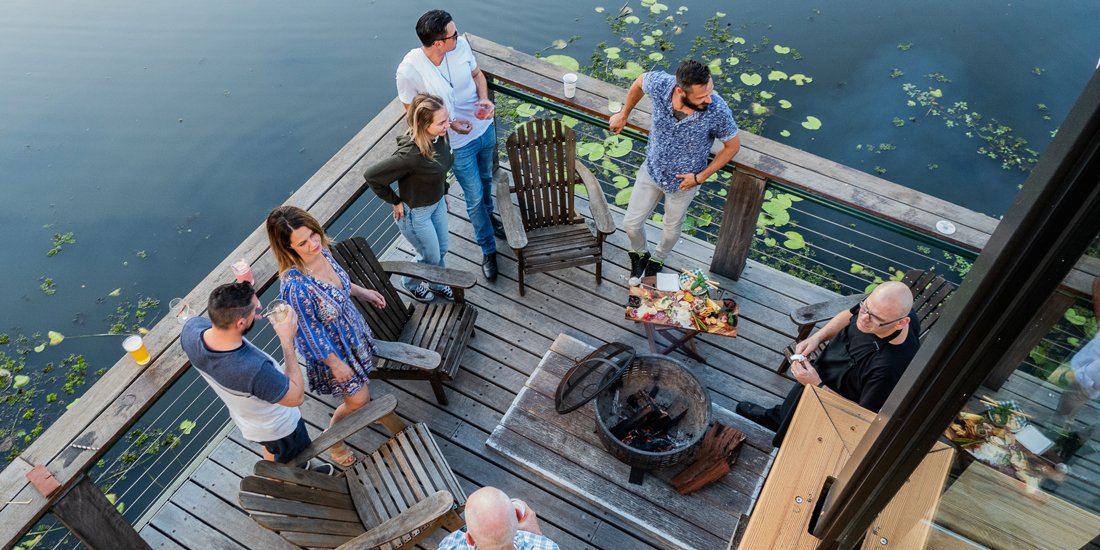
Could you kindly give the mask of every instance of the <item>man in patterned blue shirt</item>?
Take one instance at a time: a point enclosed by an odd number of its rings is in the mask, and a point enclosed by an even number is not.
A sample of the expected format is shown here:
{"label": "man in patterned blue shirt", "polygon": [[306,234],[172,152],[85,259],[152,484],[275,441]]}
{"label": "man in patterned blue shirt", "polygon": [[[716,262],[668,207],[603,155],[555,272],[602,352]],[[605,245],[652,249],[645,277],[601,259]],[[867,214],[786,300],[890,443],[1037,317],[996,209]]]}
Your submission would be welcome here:
{"label": "man in patterned blue shirt", "polygon": [[[640,276],[651,276],[660,271],[668,255],[680,236],[682,222],[699,186],[733,158],[740,148],[740,139],[730,108],[722,98],[713,93],[713,81],[708,67],[690,58],[679,65],[675,77],[662,71],[645,72],[635,80],[627,94],[622,111],[612,116],[609,123],[610,131],[616,134],[622,130],[632,110],[644,95],[649,95],[653,104],[652,123],[645,158],[639,170],[624,219],[624,229],[630,241],[631,285],[638,285]],[[644,226],[662,196],[664,200],[663,228],[661,239],[651,256],[648,249]],[[723,143],[723,147],[708,164],[708,157],[715,139]]]}
{"label": "man in patterned blue shirt", "polygon": [[483,487],[470,495],[465,507],[466,530],[457,530],[441,541],[438,550],[545,550],[559,550],[559,546],[548,538],[542,535],[534,511],[521,500],[511,499],[502,491],[493,487]]}

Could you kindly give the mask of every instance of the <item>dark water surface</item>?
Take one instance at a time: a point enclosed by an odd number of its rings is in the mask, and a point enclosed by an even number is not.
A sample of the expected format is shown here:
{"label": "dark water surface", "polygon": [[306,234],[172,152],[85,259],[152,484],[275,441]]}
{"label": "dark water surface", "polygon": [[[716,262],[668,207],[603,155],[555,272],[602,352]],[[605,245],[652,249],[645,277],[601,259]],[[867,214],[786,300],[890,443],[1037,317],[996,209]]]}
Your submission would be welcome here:
{"label": "dark water surface", "polygon": [[[6,3],[0,19],[0,231],[4,254],[0,292],[0,332],[11,336],[56,330],[70,336],[104,331],[116,306],[144,294],[166,300],[185,293],[395,96],[392,73],[404,52],[418,44],[411,28],[417,16],[435,5],[396,1],[234,2],[20,1]],[[1001,120],[1041,151],[1095,68],[1100,49],[1099,1],[1021,2],[772,2],[716,3],[694,0],[668,6],[687,5],[689,26],[677,52],[686,55],[688,37],[718,8],[753,41],[763,35],[803,53],[798,69],[815,81],[790,97],[796,108],[769,122],[764,134],[777,139],[779,130],[791,128],[790,144],[861,169],[887,168],[886,178],[991,215],[1003,214],[1025,177],[975,153],[979,143],[933,119],[895,129],[890,119],[909,116],[901,83],[932,84],[923,74],[941,71],[953,81],[942,85],[946,100],[968,100],[971,109]],[[445,3],[460,28],[530,53],[575,34],[582,38],[562,52],[586,62],[598,41],[612,39],[596,6],[619,9],[605,2],[490,1]],[[28,371],[73,352],[87,355],[91,370],[112,365],[121,353],[117,339],[71,339],[28,360]],[[52,233],[72,231],[77,243],[48,258]],[[892,143],[898,149],[877,155],[856,149],[857,144]],[[797,129],[806,114],[824,122],[818,133]],[[45,276],[55,280],[56,294],[46,295],[38,288]],[[2,428],[12,428],[17,410],[4,410]],[[891,80],[891,69],[900,68],[906,76]],[[55,417],[43,401],[39,414]]]}

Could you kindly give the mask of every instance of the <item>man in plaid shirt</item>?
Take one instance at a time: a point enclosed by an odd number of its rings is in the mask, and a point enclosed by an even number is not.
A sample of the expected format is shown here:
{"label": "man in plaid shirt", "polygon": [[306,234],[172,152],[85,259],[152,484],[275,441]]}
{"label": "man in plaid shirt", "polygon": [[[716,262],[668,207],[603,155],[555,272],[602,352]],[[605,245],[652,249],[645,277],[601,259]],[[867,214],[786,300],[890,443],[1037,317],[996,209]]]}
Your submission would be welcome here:
{"label": "man in plaid shirt", "polygon": [[541,534],[535,512],[522,501],[517,499],[511,499],[502,491],[493,487],[484,487],[474,492],[466,502],[465,513],[467,528],[455,531],[445,538],[438,546],[439,550],[552,550],[559,550],[559,546],[551,540]]}

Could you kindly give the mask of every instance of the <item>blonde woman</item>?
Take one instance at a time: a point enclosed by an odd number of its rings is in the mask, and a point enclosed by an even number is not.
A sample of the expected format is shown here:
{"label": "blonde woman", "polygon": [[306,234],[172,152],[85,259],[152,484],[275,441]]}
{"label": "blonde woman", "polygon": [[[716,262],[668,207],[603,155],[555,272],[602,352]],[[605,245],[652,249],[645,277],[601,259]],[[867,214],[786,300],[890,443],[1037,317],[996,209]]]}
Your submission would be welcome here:
{"label": "blonde woman", "polygon": [[[397,140],[397,150],[389,157],[369,167],[364,174],[365,181],[378,196],[393,206],[393,216],[400,232],[416,248],[416,262],[444,267],[444,258],[448,249],[448,218],[446,200],[446,175],[452,166],[454,158],[447,134],[449,117],[443,102],[439,97],[421,93],[413,98],[406,115],[408,131]],[[434,293],[453,300],[451,288],[444,285],[432,285],[420,280],[404,276],[402,283],[415,299],[424,302],[432,301]],[[397,193],[391,186],[397,181]]]}
{"label": "blonde woman", "polygon": [[[311,391],[343,398],[343,402],[333,413],[330,426],[366,404],[370,399],[367,375],[372,369],[372,357],[376,353],[373,334],[351,299],[353,295],[378,308],[386,307],[385,298],[377,292],[352,284],[346,272],[334,260],[329,250],[330,241],[318,222],[312,215],[298,207],[282,206],[269,213],[266,223],[270,246],[276,258],[280,274],[280,297],[293,308],[299,320],[295,341],[297,351],[305,359],[307,376]],[[345,467],[353,465],[357,457],[342,441],[330,449],[333,462]]]}

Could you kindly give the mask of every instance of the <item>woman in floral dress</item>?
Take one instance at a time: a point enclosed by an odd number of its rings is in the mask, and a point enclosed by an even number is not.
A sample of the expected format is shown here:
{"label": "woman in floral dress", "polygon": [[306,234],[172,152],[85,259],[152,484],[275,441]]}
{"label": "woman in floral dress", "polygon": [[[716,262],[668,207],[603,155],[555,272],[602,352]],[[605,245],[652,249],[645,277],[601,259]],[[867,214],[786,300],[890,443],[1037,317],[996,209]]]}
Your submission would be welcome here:
{"label": "woman in floral dress", "polygon": [[[372,357],[375,353],[373,334],[350,298],[357,297],[377,308],[385,308],[385,298],[379,293],[351,283],[346,272],[336,263],[329,250],[330,241],[315,218],[303,209],[291,206],[283,206],[271,211],[266,222],[268,237],[280,271],[280,295],[297,313],[299,321],[295,342],[297,350],[304,360],[311,391],[343,398],[343,402],[333,413],[330,426],[366,404],[370,399],[367,374],[372,370]],[[353,452],[342,442],[330,448],[333,462],[345,467],[352,465],[356,459]]]}

